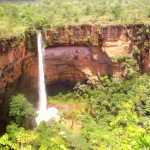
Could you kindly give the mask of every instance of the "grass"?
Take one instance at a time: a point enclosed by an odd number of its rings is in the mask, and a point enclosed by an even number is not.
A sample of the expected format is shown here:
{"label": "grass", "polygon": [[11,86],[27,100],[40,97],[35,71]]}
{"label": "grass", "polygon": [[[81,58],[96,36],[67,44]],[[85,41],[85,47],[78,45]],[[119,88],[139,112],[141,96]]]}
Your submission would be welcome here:
{"label": "grass", "polygon": [[51,104],[62,104],[73,105],[77,105],[75,104],[82,106],[80,105],[85,106],[86,104],[87,103],[83,101],[79,101],[74,99],[63,100],[60,98],[59,100],[57,96],[57,98],[54,96],[49,96],[48,99],[48,103]]}

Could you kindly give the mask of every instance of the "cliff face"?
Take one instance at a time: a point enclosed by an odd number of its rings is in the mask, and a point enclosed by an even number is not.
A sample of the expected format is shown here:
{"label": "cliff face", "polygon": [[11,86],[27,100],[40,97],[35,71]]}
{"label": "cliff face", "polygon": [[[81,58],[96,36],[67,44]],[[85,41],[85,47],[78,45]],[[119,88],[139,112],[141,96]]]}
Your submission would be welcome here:
{"label": "cliff face", "polygon": [[4,49],[4,46],[3,41],[1,41],[0,46],[0,91],[1,93],[4,92],[5,88],[9,82],[10,83],[11,83],[17,80],[18,78],[22,73],[22,61],[24,58],[25,53],[25,49],[24,42],[22,41],[20,41],[19,46],[16,47],[18,48],[14,48],[8,45],[7,49]]}
{"label": "cliff face", "polygon": [[[56,31],[48,30],[43,33],[47,47],[46,52],[46,76],[48,82],[55,82],[68,79],[73,81],[88,80],[93,83],[98,80],[101,76],[106,75],[110,75],[116,77],[124,76],[128,73],[131,73],[131,68],[135,70],[139,70],[139,73],[149,73],[150,66],[149,65],[149,52],[150,46],[149,42],[150,36],[150,28],[143,25],[129,26],[125,27],[121,26],[100,26],[96,25],[92,26],[88,25],[80,25],[82,26],[63,28],[59,29]],[[58,47],[56,48],[50,48],[52,47]],[[123,61],[117,61],[121,59]]]}
{"label": "cliff face", "polygon": [[[81,81],[82,82],[89,80],[91,83],[95,83],[101,76],[106,75],[110,75],[115,77],[119,77],[126,74],[130,72],[131,74],[131,68],[138,70],[139,68],[139,73],[150,73],[150,61],[149,56],[150,42],[149,44],[150,36],[150,28],[143,25],[130,26],[126,27],[120,26],[113,26],[85,25],[75,27],[71,26],[67,28],[62,28],[54,31],[50,30],[43,31],[43,35],[46,46],[45,59],[45,69],[46,83],[49,84],[57,83],[66,81],[77,82]],[[8,48],[6,52],[3,49],[3,45],[1,41],[0,48],[0,86],[1,92],[5,90],[5,88],[8,83],[12,83],[18,79],[19,79],[17,90],[25,92],[24,93],[28,92],[32,93],[31,89],[37,89],[38,69],[38,64],[37,55],[36,51],[30,52],[25,48],[25,40],[21,40],[16,48]],[[134,58],[138,63],[133,63]],[[29,40],[34,40],[31,36]],[[26,46],[30,49],[29,45]]]}

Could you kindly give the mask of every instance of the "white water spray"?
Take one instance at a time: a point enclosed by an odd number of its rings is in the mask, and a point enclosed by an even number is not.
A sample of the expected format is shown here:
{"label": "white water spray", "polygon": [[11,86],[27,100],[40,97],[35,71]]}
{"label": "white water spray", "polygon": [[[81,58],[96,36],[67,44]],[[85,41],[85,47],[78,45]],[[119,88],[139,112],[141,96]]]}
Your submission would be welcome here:
{"label": "white water spray", "polygon": [[41,32],[39,32],[37,37],[38,53],[39,66],[38,69],[39,69],[38,84],[39,101],[39,109],[37,113],[38,113],[38,117],[36,119],[38,125],[42,120],[47,121],[51,118],[58,118],[57,114],[58,110],[55,108],[51,108],[47,109],[47,97],[45,88],[45,84],[44,67],[44,58],[45,50],[42,43],[42,36]]}

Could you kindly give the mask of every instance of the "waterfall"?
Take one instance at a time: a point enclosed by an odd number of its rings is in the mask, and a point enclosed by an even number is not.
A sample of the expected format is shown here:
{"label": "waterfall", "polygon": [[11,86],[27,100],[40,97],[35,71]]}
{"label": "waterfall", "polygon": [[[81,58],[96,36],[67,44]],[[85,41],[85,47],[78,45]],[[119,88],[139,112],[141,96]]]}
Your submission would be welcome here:
{"label": "waterfall", "polygon": [[38,73],[39,73],[38,81],[38,85],[39,91],[38,89],[39,95],[39,112],[41,113],[46,111],[47,109],[47,97],[45,88],[45,84],[44,69],[44,59],[43,59],[45,52],[45,50],[42,43],[42,35],[40,31],[37,38],[38,50],[38,57],[39,63],[38,67],[39,71]]}
{"label": "waterfall", "polygon": [[45,82],[44,69],[44,62],[45,48],[43,47],[42,36],[41,32],[39,32],[37,38],[38,54],[38,72],[39,70],[38,75],[38,86],[39,102],[39,108],[37,112],[38,113],[38,117],[36,119],[38,125],[41,121],[47,121],[51,118],[59,118],[59,116],[57,114],[58,110],[55,108],[54,107],[52,108],[47,109],[47,98],[45,86]]}

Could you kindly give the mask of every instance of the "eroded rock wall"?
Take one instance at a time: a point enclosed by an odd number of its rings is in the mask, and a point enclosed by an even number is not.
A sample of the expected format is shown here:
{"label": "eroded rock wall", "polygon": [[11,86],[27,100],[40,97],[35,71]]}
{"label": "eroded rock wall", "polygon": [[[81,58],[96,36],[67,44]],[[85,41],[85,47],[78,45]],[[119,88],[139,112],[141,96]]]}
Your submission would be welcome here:
{"label": "eroded rock wall", "polygon": [[21,40],[19,44],[16,48],[8,47],[7,51],[6,51],[3,49],[2,44],[4,42],[1,42],[0,47],[1,47],[0,52],[0,92],[4,92],[5,88],[9,82],[10,83],[11,83],[15,81],[21,76],[22,72],[22,60],[24,59],[25,55],[25,48],[23,40],[22,42]]}
{"label": "eroded rock wall", "polygon": [[[84,75],[85,79],[89,80],[93,83],[98,80],[100,76],[106,75],[110,75],[115,77],[119,77],[123,75],[126,69],[120,66],[122,65],[116,61],[120,57],[126,56],[130,57],[131,61],[135,59],[137,61],[137,65],[133,67],[140,71],[138,73],[149,73],[150,69],[149,60],[149,56],[150,42],[149,44],[150,36],[150,26],[139,25],[119,26],[121,25],[116,26],[108,25],[110,26],[90,25],[79,25],[77,26],[72,26],[65,28],[58,29],[57,31],[50,30],[46,30],[43,34],[47,46],[46,53],[50,53],[50,51],[53,51],[53,47],[59,46],[59,48],[65,49],[65,46],[85,46],[90,49],[91,55],[90,60],[90,64],[84,65],[86,67],[81,67],[80,63],[74,63],[75,68],[81,68],[77,71]],[[65,59],[65,54],[59,54],[62,56],[51,58],[50,59],[54,66],[57,65],[58,61],[68,64],[69,58],[63,60],[63,56]],[[56,80],[60,69],[55,68],[54,71],[52,66],[51,71],[47,76],[51,77],[50,81]],[[57,79],[65,78],[65,74],[68,74],[66,69],[60,73],[64,75],[62,75]],[[136,53],[135,48],[141,51],[137,54]],[[78,60],[82,64],[84,60]],[[57,72],[56,76],[52,73]],[[59,51],[56,47],[55,51]],[[76,55],[74,52],[74,57]],[[81,77],[76,77],[79,79]],[[73,63],[73,59],[71,62]],[[70,51],[72,50],[67,50]],[[50,69],[45,69],[48,70]]]}
{"label": "eroded rock wall", "polygon": [[[91,84],[92,83],[96,82],[101,76],[106,75],[117,77],[124,75],[125,69],[120,66],[122,65],[115,60],[120,57],[127,55],[129,55],[131,60],[136,58],[137,62],[136,68],[139,68],[139,73],[150,73],[150,58],[149,52],[150,46],[150,27],[142,25],[120,26],[121,25],[115,26],[111,25],[107,26],[93,25],[79,25],[77,26],[70,26],[66,28],[62,28],[54,31],[52,30],[47,30],[42,32],[46,46],[45,59],[45,69],[46,83],[49,84],[69,80],[72,82],[79,82],[90,80]],[[33,96],[33,91],[37,91],[38,69],[38,62],[37,55],[36,48],[31,48],[32,42],[26,42],[25,39],[20,41],[19,45],[15,48],[9,47],[6,52],[4,49],[3,44],[0,44],[0,86],[1,92],[4,91],[8,83],[12,83],[19,79],[18,86],[18,91],[23,91],[23,93],[31,93]],[[34,37],[30,36],[28,37],[28,41],[34,41],[34,45],[36,42],[36,38],[34,34]],[[135,53],[135,45],[141,52]],[[33,49],[30,51],[26,49]]]}

